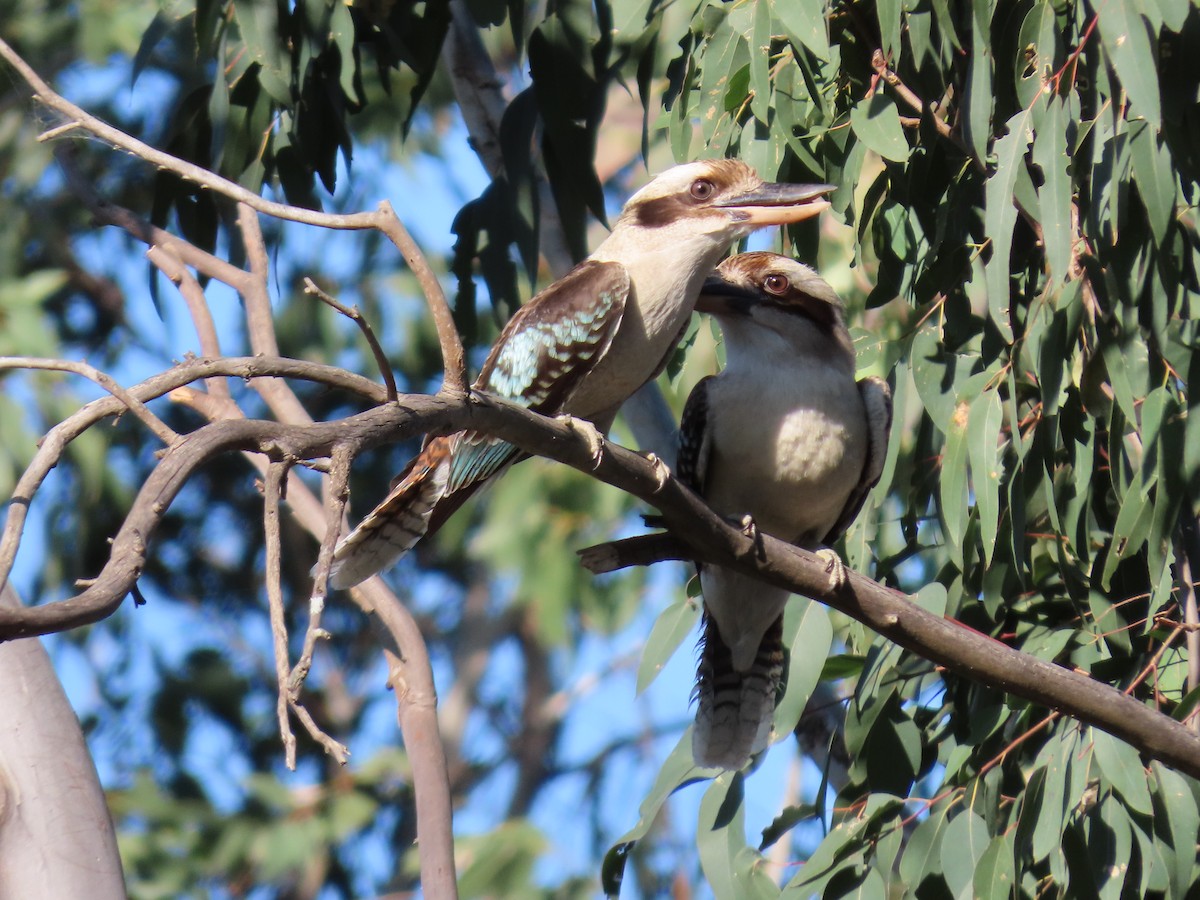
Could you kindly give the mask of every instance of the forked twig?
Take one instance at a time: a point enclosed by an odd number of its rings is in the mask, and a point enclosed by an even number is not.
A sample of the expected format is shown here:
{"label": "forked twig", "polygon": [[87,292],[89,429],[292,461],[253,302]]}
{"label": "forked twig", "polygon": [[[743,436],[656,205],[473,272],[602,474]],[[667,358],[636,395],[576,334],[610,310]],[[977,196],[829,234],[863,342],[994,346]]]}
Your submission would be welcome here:
{"label": "forked twig", "polygon": [[85,363],[65,360],[28,357],[0,357],[0,370],[19,369],[58,371],[73,373],[88,379],[102,388],[118,400],[167,447],[174,446],[182,437],[152,412],[137,398],[105,373]]}
{"label": "forked twig", "polygon": [[385,384],[388,402],[396,402],[397,390],[391,366],[368,321],[357,306],[348,307],[324,291],[307,275],[304,279],[305,292],[315,296],[339,313],[355,322],[363,334],[374,357]]}

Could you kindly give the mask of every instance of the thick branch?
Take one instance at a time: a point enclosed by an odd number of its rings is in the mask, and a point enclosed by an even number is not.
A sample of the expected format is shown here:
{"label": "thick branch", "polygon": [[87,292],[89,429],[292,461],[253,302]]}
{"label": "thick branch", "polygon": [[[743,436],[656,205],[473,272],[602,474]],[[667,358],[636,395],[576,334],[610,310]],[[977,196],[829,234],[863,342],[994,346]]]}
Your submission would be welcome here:
{"label": "thick branch", "polygon": [[1200,778],[1200,739],[1178,723],[1098,681],[1018,651],[918,607],[910,598],[854,574],[845,593],[830,594],[823,559],[764,534],[751,538],[712,512],[701,500],[664,472],[660,463],[608,442],[597,466],[584,431],[563,420],[549,420],[493,397],[442,396],[402,398],[400,406],[380,407],[338,422],[295,427],[260,421],[220,422],[188,435],[168,452],[147,482],[113,544],[113,555],[96,582],[76,598],[0,616],[0,636],[11,637],[60,630],[110,615],[134,583],[145,557],[145,544],[170,500],[199,463],[230,450],[251,450],[286,460],[328,456],[340,442],[358,451],[420,431],[442,433],[466,428],[501,437],[528,452],[572,465],[659,508],[669,529],[706,561],[756,575],[769,582],[828,603],[903,646],[963,676],[1063,712],[1108,731],[1147,754]]}

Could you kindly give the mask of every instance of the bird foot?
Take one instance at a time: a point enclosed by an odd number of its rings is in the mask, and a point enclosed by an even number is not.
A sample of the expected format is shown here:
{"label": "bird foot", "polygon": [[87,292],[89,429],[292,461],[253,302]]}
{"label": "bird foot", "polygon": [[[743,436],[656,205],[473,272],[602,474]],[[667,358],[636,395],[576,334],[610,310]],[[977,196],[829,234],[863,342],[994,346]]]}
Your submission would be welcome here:
{"label": "bird foot", "polygon": [[655,486],[655,493],[661,491],[667,483],[670,477],[670,470],[667,464],[653,452],[647,452],[644,457],[652,464],[654,470]]}
{"label": "bird foot", "polygon": [[740,529],[745,536],[756,541],[759,539],[759,530],[757,525],[753,518],[750,514],[746,514],[741,519],[739,523]]}
{"label": "bird foot", "polygon": [[828,548],[821,548],[816,551],[816,555],[826,563],[825,570],[829,579],[829,590],[835,593],[840,592],[848,582],[848,571],[844,563],[835,550]]}
{"label": "bird foot", "polygon": [[592,472],[598,469],[603,459],[604,449],[604,437],[592,422],[567,415],[561,415],[556,418],[563,422],[567,427],[581,435],[587,443],[590,452]]}

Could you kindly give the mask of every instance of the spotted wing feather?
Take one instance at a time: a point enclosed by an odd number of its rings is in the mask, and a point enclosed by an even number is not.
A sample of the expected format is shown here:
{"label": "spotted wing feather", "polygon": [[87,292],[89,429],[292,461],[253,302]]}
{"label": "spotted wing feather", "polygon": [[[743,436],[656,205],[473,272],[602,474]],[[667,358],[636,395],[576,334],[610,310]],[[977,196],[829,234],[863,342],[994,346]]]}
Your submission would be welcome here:
{"label": "spotted wing feather", "polygon": [[[474,386],[547,415],[559,412],[609,348],[622,319],[630,289],[629,273],[618,263],[587,260],[532,299],[506,325],[488,357]],[[449,475],[448,489],[451,493],[488,478],[516,459],[520,452],[510,444],[474,433],[464,433],[458,443]]]}

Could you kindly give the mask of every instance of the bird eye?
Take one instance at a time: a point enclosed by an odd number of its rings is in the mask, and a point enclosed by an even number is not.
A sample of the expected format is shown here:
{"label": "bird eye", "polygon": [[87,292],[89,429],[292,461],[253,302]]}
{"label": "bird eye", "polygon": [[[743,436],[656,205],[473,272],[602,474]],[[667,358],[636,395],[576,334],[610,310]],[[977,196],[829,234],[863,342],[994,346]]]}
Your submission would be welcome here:
{"label": "bird eye", "polygon": [[782,295],[789,289],[790,285],[789,281],[785,276],[778,274],[771,274],[766,277],[763,283],[765,290],[771,294]]}
{"label": "bird eye", "polygon": [[715,190],[713,183],[705,179],[698,179],[690,186],[690,193],[693,198],[699,201],[706,201],[711,198]]}

